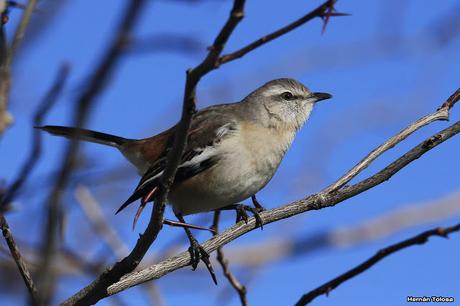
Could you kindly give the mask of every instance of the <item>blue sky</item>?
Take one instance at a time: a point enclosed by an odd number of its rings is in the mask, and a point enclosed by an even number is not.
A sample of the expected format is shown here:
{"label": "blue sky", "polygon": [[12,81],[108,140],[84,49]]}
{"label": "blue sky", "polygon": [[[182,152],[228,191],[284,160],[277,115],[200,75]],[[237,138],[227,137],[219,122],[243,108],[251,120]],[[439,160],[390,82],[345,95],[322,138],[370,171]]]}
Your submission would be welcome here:
{"label": "blue sky", "polygon": [[[331,183],[379,144],[411,122],[433,111],[459,86],[460,44],[458,37],[458,2],[451,0],[439,1],[377,0],[373,1],[339,1],[336,8],[353,16],[332,19],[325,34],[321,34],[322,21],[315,20],[235,61],[224,65],[204,78],[198,86],[198,107],[240,100],[253,89],[274,78],[294,77],[315,91],[331,92],[335,98],[318,106],[308,123],[299,133],[277,174],[258,197],[266,207],[272,208],[306,196]],[[108,86],[96,100],[86,127],[131,138],[141,138],[157,133],[176,123],[179,117],[186,70],[200,62],[216,34],[228,17],[231,1],[165,1],[151,1],[136,28],[135,37],[141,40],[157,35],[179,35],[196,40],[201,49],[195,52],[150,50],[124,55]],[[28,153],[31,134],[30,118],[38,102],[52,82],[61,63],[71,63],[71,75],[64,93],[46,119],[47,124],[69,124],[75,98],[108,43],[126,1],[92,1],[75,0],[65,2],[42,30],[33,32],[33,39],[26,41],[15,63],[10,106],[15,122],[0,141],[0,160],[1,178],[10,183]],[[428,200],[434,200],[457,191],[460,186],[458,157],[460,138],[454,137],[405,168],[388,182],[332,208],[310,213],[270,225],[233,242],[227,248],[237,250],[276,238],[288,240],[359,223],[374,217]],[[455,234],[448,240],[435,238],[426,245],[405,250],[386,259],[370,270],[333,291],[329,297],[319,297],[312,305],[405,305],[406,295],[458,295],[458,264],[460,235]],[[235,273],[248,283],[248,296],[253,305],[291,305],[304,293],[373,255],[376,250],[436,225],[443,226],[459,222],[453,217],[403,230],[395,234],[350,248],[330,248],[300,257],[284,259],[262,266],[253,273],[235,266]],[[134,246],[137,235],[148,221],[148,214],[143,215],[135,232],[130,229],[135,207],[115,217],[113,213],[138,182],[135,172],[114,150],[92,144],[82,146],[84,166],[74,181],[88,185],[127,246]],[[8,217],[14,232],[22,241],[39,244],[44,202],[49,192],[46,179],[57,167],[67,140],[45,136],[43,157]],[[318,5],[319,1],[290,0],[286,1],[262,0],[247,2],[245,17],[229,40],[224,52],[230,52],[292,21]],[[165,277],[157,282],[167,305],[216,305],[216,297],[227,285],[223,276],[219,274],[220,286],[214,287],[205,273],[186,270]],[[68,213],[65,244],[89,258],[105,258],[109,264],[114,261],[106,247],[95,238],[86,239],[91,230],[73,196],[74,183],[64,200]],[[425,128],[375,162],[360,178],[374,173],[415,145],[449,124],[443,121]],[[94,277],[78,275],[64,279],[60,284],[56,303],[87,284]],[[131,289],[119,295],[126,304],[145,305],[145,298],[140,289]],[[155,253],[180,234],[178,229],[165,228],[151,251]],[[123,180],[91,182],[93,175],[108,173],[113,169],[120,169]],[[24,302],[24,298],[2,292],[4,300],[11,305]],[[13,12],[8,34],[19,17],[18,12]],[[458,107],[451,112],[452,121],[458,120],[460,113]],[[240,305],[235,294],[225,305]],[[229,226],[234,216],[229,211],[225,224]],[[208,234],[200,233],[198,238],[203,241]]]}

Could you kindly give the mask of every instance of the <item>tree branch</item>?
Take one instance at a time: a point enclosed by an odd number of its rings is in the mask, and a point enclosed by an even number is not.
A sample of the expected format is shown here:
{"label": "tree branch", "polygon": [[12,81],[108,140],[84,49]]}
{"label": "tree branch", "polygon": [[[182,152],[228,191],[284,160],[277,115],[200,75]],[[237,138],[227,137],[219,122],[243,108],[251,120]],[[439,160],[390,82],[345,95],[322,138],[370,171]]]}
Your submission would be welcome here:
{"label": "tree branch", "polygon": [[25,34],[37,2],[37,0],[29,0],[17,29],[14,35],[13,41],[10,48],[7,47],[6,37],[4,30],[4,25],[7,21],[7,15],[5,15],[7,10],[3,13],[0,21],[1,25],[0,42],[0,62],[1,60],[0,67],[0,136],[2,135],[4,130],[10,125],[13,120],[7,109],[11,82],[10,75],[11,65],[14,56]]}
{"label": "tree branch", "polygon": [[[385,168],[372,176],[354,185],[335,191],[328,191],[329,187],[320,192],[289,204],[271,210],[263,211],[260,215],[266,225],[267,224],[291,217],[312,210],[317,210],[333,206],[343,201],[378,185],[389,179],[407,165],[427,152],[460,132],[460,121],[459,121],[424,141],[412,149]],[[137,272],[131,273],[122,278],[121,280],[108,288],[108,294],[111,295],[136,285],[153,279],[157,279],[176,270],[186,266],[190,260],[190,256],[188,252],[183,252],[176,256],[171,257],[157,264]],[[220,247],[253,230],[255,226],[255,221],[252,217],[247,224],[241,222],[205,242],[203,246],[207,252],[211,253]],[[427,117],[444,118],[437,110],[433,115],[426,116],[414,123],[419,129],[426,124],[419,124],[425,121]],[[459,100],[458,95],[451,104],[444,110],[448,110]],[[362,163],[360,162],[352,170],[356,168],[361,167]],[[400,139],[394,136],[389,139]]]}
{"label": "tree branch", "polygon": [[380,250],[373,256],[367,260],[330,281],[327,282],[313,290],[302,296],[298,302],[294,305],[299,306],[306,305],[312,301],[317,297],[324,294],[328,295],[333,290],[346,281],[366,271],[381,260],[390,255],[401,250],[409,247],[426,243],[431,236],[437,236],[447,238],[449,234],[460,230],[460,223],[450,227],[442,228],[440,227],[429,230],[403,241],[389,246]]}
{"label": "tree branch", "polygon": [[[103,212],[100,206],[88,188],[82,185],[78,185],[75,191],[75,196],[89,222],[93,228],[95,233],[102,238],[110,249],[115,257],[119,260],[123,258],[124,254],[128,253],[129,249],[121,239],[105,217]],[[157,287],[153,281],[145,284],[144,288],[146,293],[151,301],[153,305],[164,305],[163,300]]]}
{"label": "tree branch", "polygon": [[[38,293],[29,270],[26,263],[23,259],[6,220],[4,214],[7,209],[7,204],[11,201],[27,179],[40,157],[41,151],[41,137],[39,131],[34,131],[32,148],[27,159],[10,188],[4,194],[0,196],[0,221],[2,232],[10,250],[11,255],[15,262],[29,292],[31,298],[31,302],[35,305],[39,305]],[[34,115],[33,121],[33,125],[41,125],[42,119],[49,111],[56,101],[64,85],[68,75],[69,67],[63,64],[60,69],[53,85],[40,103]]]}
{"label": "tree branch", "polygon": [[7,66],[11,66],[11,63],[19,46],[25,35],[26,30],[29,24],[37,3],[37,0],[29,0],[27,6],[26,6],[20,22],[17,28],[10,48],[9,49],[9,54],[7,60]]}
{"label": "tree branch", "polygon": [[369,166],[372,162],[386,151],[392,148],[416,131],[425,126],[435,121],[442,120],[449,120],[449,111],[460,98],[460,88],[457,89],[435,113],[426,116],[418,120],[401,131],[389,139],[370,153],[342,177],[334,183],[325,189],[325,193],[333,192],[341,188]]}
{"label": "tree branch", "polygon": [[3,214],[0,211],[0,228],[9,248],[11,255],[15,262],[23,279],[29,293],[32,305],[40,305],[38,293],[35,285],[29,270],[26,263],[22,257],[20,252],[17,246],[8,224]]}
{"label": "tree branch", "polygon": [[[6,205],[11,202],[28,178],[33,169],[40,158],[42,145],[42,132],[38,130],[34,130],[32,144],[28,157],[24,163],[16,178],[8,189],[4,197],[0,197],[0,212],[6,212]],[[70,66],[64,63],[60,68],[53,84],[46,95],[40,103],[34,115],[32,122],[32,126],[41,126],[44,118],[56,102],[65,84],[69,74]]]}
{"label": "tree branch", "polygon": [[326,12],[332,8],[337,1],[335,0],[328,0],[316,8],[300,18],[289,24],[271,33],[260,38],[240,49],[231,53],[226,54],[219,58],[218,65],[226,63],[242,57],[248,53],[261,46],[291,31],[308,22],[317,17],[324,17]]}
{"label": "tree branch", "polygon": [[[84,125],[88,119],[89,111],[93,105],[96,98],[108,82],[112,73],[120,59],[125,47],[127,39],[130,35],[146,1],[144,0],[133,0],[127,2],[127,6],[113,37],[95,72],[87,82],[88,85],[77,99],[75,105],[74,116],[72,125],[76,127],[80,127]],[[43,296],[43,300],[47,305],[51,297],[55,282],[51,267],[56,249],[57,239],[59,224],[59,218],[62,213],[60,200],[67,185],[75,163],[78,152],[79,145],[78,141],[73,140],[68,145],[63,155],[55,181],[55,185],[49,197],[47,205],[47,221],[43,232],[42,263],[38,274],[43,278],[41,284],[40,292]]]}
{"label": "tree branch", "polygon": [[[217,249],[217,260],[220,264],[222,268],[223,272],[225,276],[228,280],[231,286],[234,288],[238,295],[242,306],[249,306],[247,298],[247,288],[239,282],[237,278],[232,274],[228,265],[229,263],[224,254],[222,246]],[[218,210],[214,212],[213,224],[212,227],[215,231],[214,236],[218,234],[218,228],[220,216],[220,211]]]}

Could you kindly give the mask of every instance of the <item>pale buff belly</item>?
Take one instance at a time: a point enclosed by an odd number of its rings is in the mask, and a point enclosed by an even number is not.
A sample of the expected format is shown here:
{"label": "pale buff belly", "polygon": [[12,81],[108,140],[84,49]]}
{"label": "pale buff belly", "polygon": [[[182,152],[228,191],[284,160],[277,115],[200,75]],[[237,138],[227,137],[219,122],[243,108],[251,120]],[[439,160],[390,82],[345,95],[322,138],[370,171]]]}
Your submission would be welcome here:
{"label": "pale buff belly", "polygon": [[247,146],[240,144],[245,139],[239,136],[229,139],[221,144],[219,157],[221,156],[219,162],[209,169],[185,181],[173,186],[169,195],[169,201],[172,206],[175,213],[179,213],[186,215],[215,210],[229,205],[238,203],[250,197],[255,194],[267,184],[273,176],[280,163],[285,151],[286,144],[281,143],[275,138],[249,147],[254,149],[249,151]]}
{"label": "pale buff belly", "polygon": [[185,215],[215,210],[229,205],[237,203],[255,194],[267,184],[276,169],[262,173],[258,173],[250,163],[242,163],[240,158],[238,163],[233,156],[222,160],[211,168],[199,174],[192,178],[173,186],[169,196],[169,200],[175,212]]}

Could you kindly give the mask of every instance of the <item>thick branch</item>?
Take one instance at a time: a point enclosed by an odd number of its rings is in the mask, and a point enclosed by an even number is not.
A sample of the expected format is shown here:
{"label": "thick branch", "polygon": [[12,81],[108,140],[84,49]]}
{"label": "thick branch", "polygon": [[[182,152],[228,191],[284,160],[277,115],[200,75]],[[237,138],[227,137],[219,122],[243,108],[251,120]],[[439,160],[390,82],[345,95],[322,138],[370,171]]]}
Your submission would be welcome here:
{"label": "thick branch", "polygon": [[[263,212],[260,214],[265,224],[271,223],[284,219],[312,210],[316,210],[332,206],[378,185],[389,179],[407,165],[438,145],[460,132],[460,121],[459,121],[424,141],[412,149],[378,173],[356,184],[340,190],[332,192],[327,188],[316,194],[284,206]],[[108,293],[111,295],[130,287],[153,279],[157,279],[171,272],[188,265],[190,258],[188,251],[175,256],[167,259],[155,265],[149,267],[138,272],[132,273],[127,275],[117,283],[108,288]],[[227,230],[205,242],[203,246],[208,252],[212,252],[248,232],[253,230],[255,225],[255,221],[252,217],[247,224],[241,222],[233,226]],[[421,129],[420,120],[415,123]],[[440,114],[435,111],[436,117]],[[360,167],[360,163],[355,167]]]}
{"label": "thick branch", "polygon": [[429,230],[410,238],[380,250],[373,256],[367,260],[330,281],[327,282],[313,290],[302,296],[298,302],[294,305],[299,306],[306,305],[312,301],[317,297],[324,294],[329,294],[334,289],[346,281],[366,271],[381,260],[390,255],[401,250],[409,247],[426,243],[430,237],[437,236],[447,238],[449,234],[460,230],[460,223],[451,227],[441,228],[437,228]]}

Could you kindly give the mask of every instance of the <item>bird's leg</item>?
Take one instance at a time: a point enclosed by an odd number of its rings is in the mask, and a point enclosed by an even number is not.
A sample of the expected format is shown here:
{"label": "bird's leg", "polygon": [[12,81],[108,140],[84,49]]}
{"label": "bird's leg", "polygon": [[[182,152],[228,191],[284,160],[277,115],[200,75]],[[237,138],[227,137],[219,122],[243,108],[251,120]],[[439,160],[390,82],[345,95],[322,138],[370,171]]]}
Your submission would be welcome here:
{"label": "bird's leg", "polygon": [[266,210],[260,203],[257,199],[255,194],[251,196],[251,199],[253,204],[257,210],[258,212],[262,212],[262,211]]}
{"label": "bird's leg", "polygon": [[235,210],[236,214],[236,223],[240,222],[242,220],[246,223],[248,222],[249,216],[248,217],[247,211],[251,212],[253,214],[256,221],[255,227],[261,227],[262,230],[263,228],[263,222],[261,217],[260,217],[258,209],[247,205],[241,204],[232,204],[219,209],[220,210]]}
{"label": "bird's leg", "polygon": [[[191,256],[191,264],[194,271],[197,267],[200,260],[204,263],[210,274],[214,283],[217,285],[217,281],[215,273],[209,259],[210,256],[198,242],[191,232],[189,227],[183,227],[185,231],[190,242],[189,252]],[[181,223],[186,224],[185,220],[181,214],[176,214],[176,216]]]}

